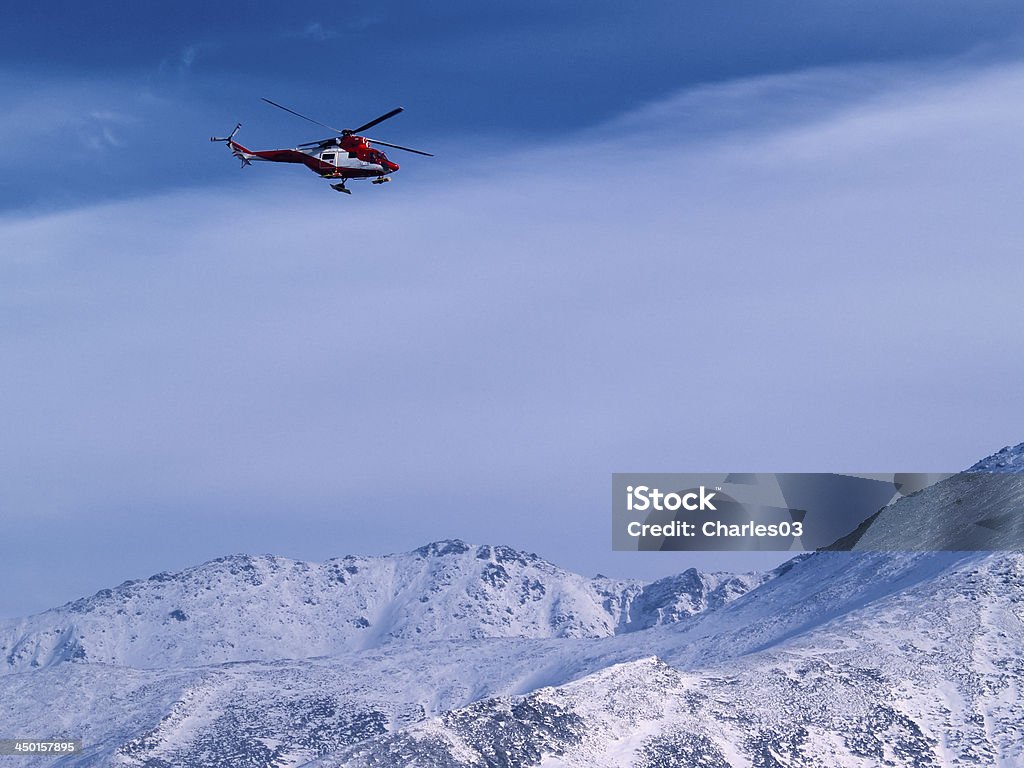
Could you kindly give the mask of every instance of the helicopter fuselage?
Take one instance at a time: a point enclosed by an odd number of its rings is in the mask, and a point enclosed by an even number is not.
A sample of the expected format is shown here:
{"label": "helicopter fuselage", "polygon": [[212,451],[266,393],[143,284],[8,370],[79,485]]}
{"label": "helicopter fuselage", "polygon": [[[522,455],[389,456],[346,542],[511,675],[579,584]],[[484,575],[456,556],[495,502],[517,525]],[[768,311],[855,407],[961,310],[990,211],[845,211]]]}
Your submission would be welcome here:
{"label": "helicopter fuselage", "polygon": [[308,149],[293,148],[289,149],[250,150],[232,139],[227,142],[234,155],[245,162],[256,160],[302,164],[321,177],[331,179],[366,178],[381,177],[399,170],[399,165],[389,160],[384,153],[372,147],[361,136],[345,135]]}

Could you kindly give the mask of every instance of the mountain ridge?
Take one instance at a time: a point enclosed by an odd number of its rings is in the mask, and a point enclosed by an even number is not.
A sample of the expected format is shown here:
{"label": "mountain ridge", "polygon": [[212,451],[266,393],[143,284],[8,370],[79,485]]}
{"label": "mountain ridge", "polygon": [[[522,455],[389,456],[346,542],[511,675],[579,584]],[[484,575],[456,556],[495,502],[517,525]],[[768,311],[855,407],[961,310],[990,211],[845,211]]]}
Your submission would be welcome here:
{"label": "mountain ridge", "polygon": [[404,553],[372,557],[349,555],[316,563],[268,555],[227,555],[175,573],[161,572],[143,580],[132,580],[26,618],[0,621],[0,668],[8,673],[66,662],[100,662],[146,668],[318,656],[366,649],[393,642],[500,637],[604,637],[679,621],[711,607],[721,606],[771,578],[771,572],[744,574],[701,573],[693,569],[652,582],[584,577],[558,567],[536,555],[500,545],[471,545],[457,539],[444,539]]}

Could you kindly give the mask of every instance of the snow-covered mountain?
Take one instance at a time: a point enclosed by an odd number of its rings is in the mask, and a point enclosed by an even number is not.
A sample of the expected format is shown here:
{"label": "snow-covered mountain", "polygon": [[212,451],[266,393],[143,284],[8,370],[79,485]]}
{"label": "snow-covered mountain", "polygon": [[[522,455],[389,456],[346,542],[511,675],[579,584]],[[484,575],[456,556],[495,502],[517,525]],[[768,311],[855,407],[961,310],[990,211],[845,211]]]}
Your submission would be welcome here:
{"label": "snow-covered mountain", "polygon": [[[530,555],[500,548],[441,542],[404,555],[302,564],[276,558],[230,558],[114,590],[4,627],[4,643],[41,649],[16,658],[0,681],[0,734],[52,733],[83,738],[84,752],[62,758],[34,757],[33,764],[68,768],[206,766],[216,768],[458,767],[794,768],[808,766],[1024,766],[1024,553],[956,552],[935,533],[957,536],[994,516],[1011,521],[1024,514],[1016,483],[997,484],[976,498],[970,476],[958,476],[895,503],[878,515],[873,536],[919,528],[938,552],[832,551],[798,556],[768,576],[735,578],[689,572],[648,585],[578,577]],[[81,638],[85,656],[43,651],[47,634]],[[1023,444],[978,463],[1003,471],[1024,465]],[[344,612],[365,618],[373,626],[341,630]],[[0,765],[22,765],[24,758],[0,758]],[[305,598],[318,599],[320,611],[306,608]],[[330,583],[339,567],[347,581]]]}
{"label": "snow-covered mountain", "polygon": [[[424,765],[446,768],[537,765],[582,768],[696,766],[849,767],[904,766],[1024,766],[1024,717],[1020,705],[1024,674],[1024,558],[1020,554],[916,555],[826,553],[809,557],[789,572],[802,583],[829,573],[853,581],[877,572],[878,561],[883,558],[902,587],[873,591],[873,598],[829,616],[830,594],[816,601],[817,618],[795,633],[792,622],[766,622],[755,592],[723,610],[648,636],[643,646],[652,655],[620,663],[609,647],[603,663],[590,661],[595,671],[523,696],[495,696],[358,743],[312,763],[318,768]],[[762,644],[753,650],[744,626],[749,620]],[[862,565],[852,571],[841,567],[843,561]]]}
{"label": "snow-covered mountain", "polygon": [[589,579],[559,568],[537,556],[501,546],[472,546],[457,540],[436,542],[409,553],[377,557],[344,557],[319,564],[277,557],[237,555],[223,558],[177,573],[161,573],[142,581],[133,581],[25,619],[0,622],[0,671],[13,672],[68,661],[84,661],[152,668],[260,660],[305,658],[373,648],[392,642],[497,638],[595,638],[676,621],[709,608],[723,605],[767,580],[772,574],[705,574],[693,570],[649,584],[598,577]]}

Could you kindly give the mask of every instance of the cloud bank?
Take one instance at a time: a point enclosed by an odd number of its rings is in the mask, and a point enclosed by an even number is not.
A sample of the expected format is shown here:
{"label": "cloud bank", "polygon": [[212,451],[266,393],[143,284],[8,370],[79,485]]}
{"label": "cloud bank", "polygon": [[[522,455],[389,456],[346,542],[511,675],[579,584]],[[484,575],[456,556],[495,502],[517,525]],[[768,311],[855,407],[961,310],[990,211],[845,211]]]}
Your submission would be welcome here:
{"label": "cloud bank", "polygon": [[[308,557],[401,550],[444,536],[521,545],[579,570],[651,576],[680,568],[680,562],[610,553],[607,495],[613,471],[953,471],[1020,435],[1015,387],[1024,366],[1024,342],[1015,331],[1023,273],[1021,191],[1024,66],[1005,66],[938,73],[892,68],[863,87],[863,70],[823,70],[687,92],[564,144],[410,161],[386,188],[363,186],[344,199],[293,167],[260,166],[209,187],[41,216],[0,218],[0,346],[4,420],[0,504],[18,554],[3,560],[4,579],[36,585],[0,611],[36,609],[110,582],[242,548]],[[53,568],[31,553],[31,541],[56,531]]]}

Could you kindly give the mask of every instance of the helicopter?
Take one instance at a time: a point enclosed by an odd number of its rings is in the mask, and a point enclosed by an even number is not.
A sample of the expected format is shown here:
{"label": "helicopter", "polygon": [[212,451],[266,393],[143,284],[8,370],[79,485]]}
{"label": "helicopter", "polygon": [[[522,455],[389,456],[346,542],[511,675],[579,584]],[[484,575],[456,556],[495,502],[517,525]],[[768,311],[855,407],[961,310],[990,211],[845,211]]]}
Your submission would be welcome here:
{"label": "helicopter", "polygon": [[223,138],[211,137],[210,142],[225,142],[233,155],[241,161],[243,168],[255,160],[302,164],[321,177],[331,182],[330,187],[338,192],[352,194],[346,186],[346,180],[371,178],[373,184],[382,184],[391,181],[389,174],[399,171],[399,165],[389,160],[383,152],[372,147],[370,143],[431,157],[430,153],[370,138],[359,134],[401,113],[404,108],[398,107],[354,129],[338,129],[310,118],[264,97],[264,102],[334,132],[339,135],[317,141],[305,143],[289,149],[250,150],[233,139],[242,126],[239,122],[229,135]]}

